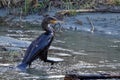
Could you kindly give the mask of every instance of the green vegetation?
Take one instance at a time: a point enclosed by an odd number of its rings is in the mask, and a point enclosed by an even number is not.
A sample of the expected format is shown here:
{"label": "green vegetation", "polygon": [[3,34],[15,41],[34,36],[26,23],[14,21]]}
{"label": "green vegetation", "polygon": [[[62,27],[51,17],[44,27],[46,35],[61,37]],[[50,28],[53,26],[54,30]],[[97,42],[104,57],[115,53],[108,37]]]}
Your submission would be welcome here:
{"label": "green vegetation", "polygon": [[23,11],[25,14],[32,13],[39,12],[43,9],[46,8],[47,4],[48,6],[49,0],[46,0],[38,2],[38,0],[25,0],[25,6],[23,10]]}
{"label": "green vegetation", "polygon": [[115,5],[120,6],[120,0],[114,0]]}
{"label": "green vegetation", "polygon": [[29,7],[30,3],[30,0],[25,0],[25,6],[23,11],[24,11],[26,15],[29,10],[30,6]]}
{"label": "green vegetation", "polygon": [[[60,8],[64,10],[69,10],[84,9],[91,9],[96,8],[100,5],[101,7],[101,4],[106,7],[108,6],[109,7],[108,5],[114,6],[117,5],[115,6],[120,6],[120,0],[54,0],[56,1],[49,0],[45,0],[41,1],[37,0],[0,0],[0,8],[5,7],[7,7],[9,11],[14,12],[11,10],[12,9],[17,8],[22,8],[22,10],[24,14],[35,13],[40,13],[40,14],[44,12],[45,11],[50,10],[52,6],[53,7]],[[76,13],[74,11],[70,14],[75,15]],[[15,10],[18,11],[19,14],[20,10],[18,9],[19,10]],[[10,8],[11,6],[12,8],[10,10]]]}

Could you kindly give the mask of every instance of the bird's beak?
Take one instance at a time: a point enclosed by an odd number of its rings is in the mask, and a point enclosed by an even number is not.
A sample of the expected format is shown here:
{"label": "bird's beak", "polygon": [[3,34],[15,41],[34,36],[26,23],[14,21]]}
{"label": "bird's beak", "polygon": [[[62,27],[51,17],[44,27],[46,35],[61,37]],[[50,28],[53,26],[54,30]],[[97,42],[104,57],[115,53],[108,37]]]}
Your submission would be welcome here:
{"label": "bird's beak", "polygon": [[52,24],[56,24],[57,22],[57,20],[50,20],[51,25]]}
{"label": "bird's beak", "polygon": [[54,24],[59,23],[65,23],[63,21],[55,20],[51,20],[50,23]]}

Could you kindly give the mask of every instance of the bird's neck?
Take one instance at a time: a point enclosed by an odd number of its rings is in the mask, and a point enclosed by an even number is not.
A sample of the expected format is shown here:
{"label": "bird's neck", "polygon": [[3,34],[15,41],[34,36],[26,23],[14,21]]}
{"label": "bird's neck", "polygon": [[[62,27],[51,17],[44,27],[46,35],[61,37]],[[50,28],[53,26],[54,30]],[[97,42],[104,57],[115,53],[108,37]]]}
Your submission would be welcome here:
{"label": "bird's neck", "polygon": [[54,29],[49,25],[51,24],[48,24],[47,29],[47,31],[45,32],[54,33]]}
{"label": "bird's neck", "polygon": [[41,27],[42,25],[42,29],[46,31],[46,33],[54,33],[54,29],[49,25],[51,24],[42,24]]}

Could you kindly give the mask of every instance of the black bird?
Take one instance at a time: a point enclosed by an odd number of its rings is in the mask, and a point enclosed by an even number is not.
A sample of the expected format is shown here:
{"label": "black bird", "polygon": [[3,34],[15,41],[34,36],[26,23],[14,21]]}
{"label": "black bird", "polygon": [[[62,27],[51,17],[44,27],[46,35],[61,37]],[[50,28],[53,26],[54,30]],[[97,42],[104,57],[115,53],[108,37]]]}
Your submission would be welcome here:
{"label": "black bird", "polygon": [[21,63],[21,64],[18,65],[17,68],[23,71],[25,71],[28,65],[29,67],[33,61],[39,58],[45,62],[50,62],[52,64],[55,62],[51,60],[48,60],[47,58],[48,50],[50,46],[52,41],[53,41],[54,35],[54,29],[52,27],[51,28],[49,24],[54,24],[58,22],[58,20],[56,18],[48,16],[46,16],[43,20],[41,24],[42,28],[45,32],[39,36],[36,40],[33,41],[27,49],[26,53]]}

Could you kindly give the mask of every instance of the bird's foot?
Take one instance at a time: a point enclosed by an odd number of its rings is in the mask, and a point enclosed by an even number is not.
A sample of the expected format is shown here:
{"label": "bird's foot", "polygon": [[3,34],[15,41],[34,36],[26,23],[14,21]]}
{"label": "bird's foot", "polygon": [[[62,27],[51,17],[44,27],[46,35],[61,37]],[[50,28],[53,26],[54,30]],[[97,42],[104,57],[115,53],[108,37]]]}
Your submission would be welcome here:
{"label": "bird's foot", "polygon": [[50,62],[52,66],[53,64],[54,66],[54,64],[59,62],[55,61],[52,61]]}
{"label": "bird's foot", "polygon": [[54,65],[55,62],[51,62],[51,65]]}

